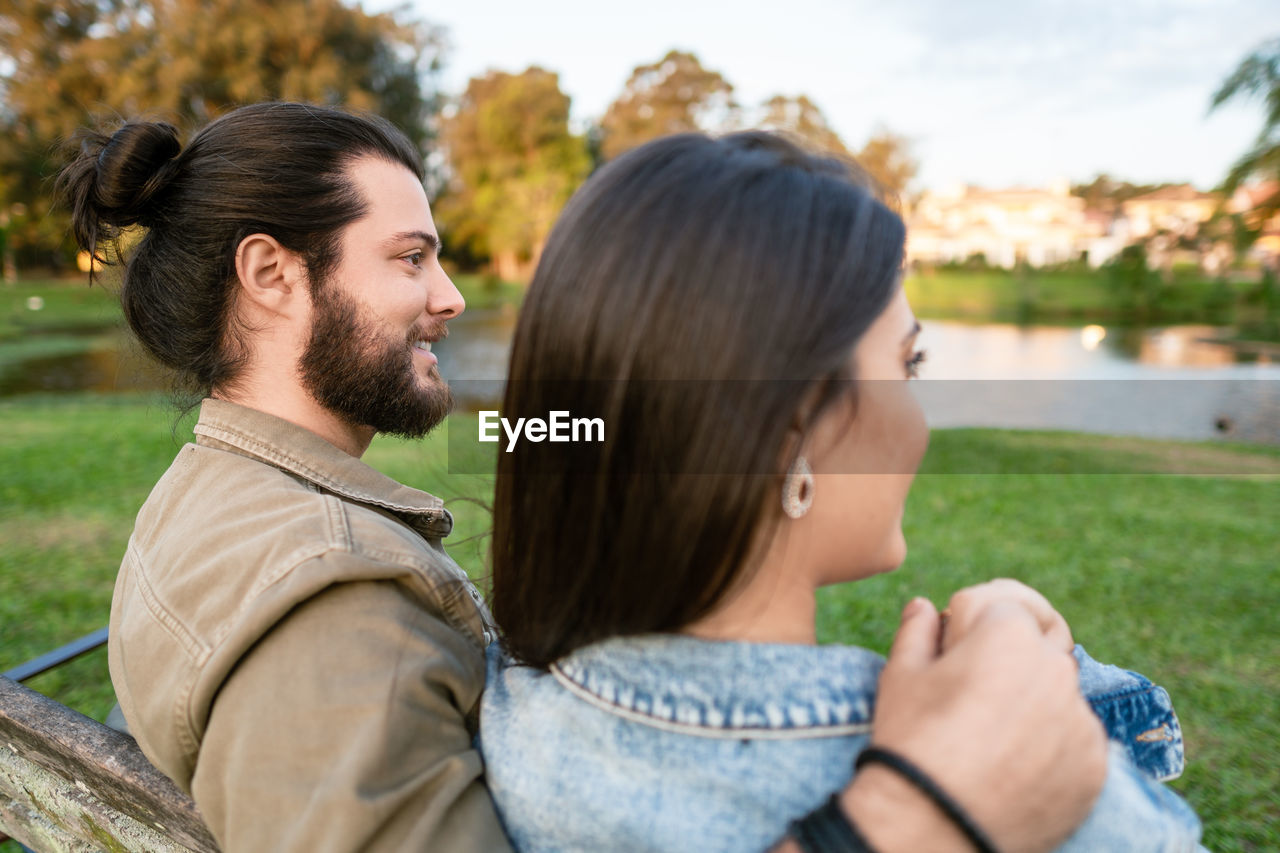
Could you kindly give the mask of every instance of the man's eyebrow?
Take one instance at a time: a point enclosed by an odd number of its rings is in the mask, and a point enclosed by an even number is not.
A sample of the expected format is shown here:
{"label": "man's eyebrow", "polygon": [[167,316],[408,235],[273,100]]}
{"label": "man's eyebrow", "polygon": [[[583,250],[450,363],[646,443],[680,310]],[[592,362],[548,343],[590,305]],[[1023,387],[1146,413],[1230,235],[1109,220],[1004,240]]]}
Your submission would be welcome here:
{"label": "man's eyebrow", "polygon": [[902,346],[908,344],[913,338],[921,332],[922,327],[918,320],[916,320],[913,325],[912,329],[908,333],[902,340]]}
{"label": "man's eyebrow", "polygon": [[407,242],[416,241],[426,245],[428,249],[439,255],[441,243],[437,236],[428,232],[416,230],[411,230],[397,233],[384,241],[384,245],[389,247]]}

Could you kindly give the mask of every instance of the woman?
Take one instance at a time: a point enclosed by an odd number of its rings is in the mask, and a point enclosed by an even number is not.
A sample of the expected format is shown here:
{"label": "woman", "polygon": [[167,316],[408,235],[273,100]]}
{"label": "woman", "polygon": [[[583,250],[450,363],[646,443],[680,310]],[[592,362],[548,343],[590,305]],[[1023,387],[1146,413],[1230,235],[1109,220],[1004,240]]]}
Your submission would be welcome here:
{"label": "woman", "polygon": [[[782,835],[790,817],[813,809],[848,778],[867,741],[881,658],[860,648],[815,645],[814,592],[818,587],[893,570],[906,558],[901,523],[904,500],[927,443],[925,418],[905,385],[924,356],[913,348],[918,326],[900,286],[905,226],[843,164],[808,154],[777,136],[751,132],[714,140],[693,134],[662,139],[625,155],[598,172],[571,201],[548,242],[516,330],[503,416],[512,419],[561,411],[604,420],[605,442],[528,445],[500,455],[495,510],[493,613],[503,633],[502,651],[492,648],[480,730],[489,784],[512,840],[523,850],[740,850],[764,847]],[[1083,688],[1115,739],[1106,785],[1091,816],[1065,846],[1075,850],[1192,848],[1200,826],[1185,804],[1154,781],[1181,769],[1180,735],[1165,693],[1137,675],[1097,664],[1077,651]],[[1020,597],[1072,648],[1066,624],[1033,591],[1008,583],[968,594]],[[1157,725],[1169,736],[1158,743],[1133,738]]]}

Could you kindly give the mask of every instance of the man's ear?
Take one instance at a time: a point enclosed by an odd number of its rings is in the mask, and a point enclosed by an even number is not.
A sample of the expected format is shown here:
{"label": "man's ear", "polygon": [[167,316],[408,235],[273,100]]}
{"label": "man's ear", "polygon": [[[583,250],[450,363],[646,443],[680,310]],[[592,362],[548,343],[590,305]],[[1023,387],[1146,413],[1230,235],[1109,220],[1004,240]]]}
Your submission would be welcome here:
{"label": "man's ear", "polygon": [[303,305],[309,306],[309,293],[306,287],[305,265],[297,254],[285,248],[272,236],[260,232],[244,237],[237,249],[235,264],[242,299],[248,300],[249,304],[268,313],[290,315]]}

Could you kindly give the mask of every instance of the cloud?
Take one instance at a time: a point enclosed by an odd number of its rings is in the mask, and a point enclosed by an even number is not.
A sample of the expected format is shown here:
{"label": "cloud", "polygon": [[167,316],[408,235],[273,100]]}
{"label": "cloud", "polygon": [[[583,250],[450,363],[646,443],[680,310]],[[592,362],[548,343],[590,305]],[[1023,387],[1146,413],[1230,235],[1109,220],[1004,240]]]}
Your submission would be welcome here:
{"label": "cloud", "polygon": [[1260,42],[1268,23],[1280,24],[1272,4],[1249,0],[1208,3],[1195,0],[1119,3],[1084,0],[1031,3],[1021,6],[989,0],[960,3],[930,1],[896,7],[887,14],[900,17],[897,24],[924,37],[930,48],[923,64],[901,70],[932,80],[950,80],[956,85],[996,85],[1019,93],[1024,99],[1096,103],[1098,99],[1119,101],[1143,92],[1202,85],[1207,80],[1219,80],[1255,40]]}
{"label": "cloud", "polygon": [[1044,180],[1056,174],[1082,179],[1101,169],[1122,176],[1216,181],[1256,132],[1260,116],[1256,105],[1232,106],[1206,119],[1209,94],[1245,54],[1280,28],[1274,0],[962,0],[794,0],[785,7],[748,0],[690,3],[686,0],[651,0],[641,6],[612,6],[593,0],[550,0],[534,5],[507,0],[440,8],[418,1],[424,15],[450,26],[457,49],[445,73],[451,88],[462,89],[467,77],[493,65],[515,71],[534,61],[559,72],[579,126],[604,112],[635,65],[656,60],[673,46],[695,51],[705,66],[723,73],[746,104],[777,94],[809,94],[849,145],[858,148],[878,124],[915,139],[924,183],[965,180],[991,184]]}

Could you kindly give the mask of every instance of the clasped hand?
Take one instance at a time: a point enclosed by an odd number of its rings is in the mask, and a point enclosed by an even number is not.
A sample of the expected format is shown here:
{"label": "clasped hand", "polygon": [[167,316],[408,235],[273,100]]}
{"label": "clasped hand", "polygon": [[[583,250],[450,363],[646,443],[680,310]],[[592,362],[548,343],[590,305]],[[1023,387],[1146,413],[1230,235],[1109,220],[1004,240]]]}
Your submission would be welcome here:
{"label": "clasped hand", "polygon": [[[1003,851],[1049,851],[1065,840],[1087,815],[1105,782],[1107,759],[1105,732],[1080,692],[1071,632],[1065,620],[1040,593],[1016,581],[1002,579],[961,590],[950,599],[945,621],[928,600],[919,598],[908,604],[880,683],[871,741],[911,759],[957,800]],[[966,840],[930,802],[887,769],[871,766],[859,774],[844,796],[844,805],[877,850],[971,850]],[[876,819],[876,812],[911,815],[913,820],[892,822]]]}

